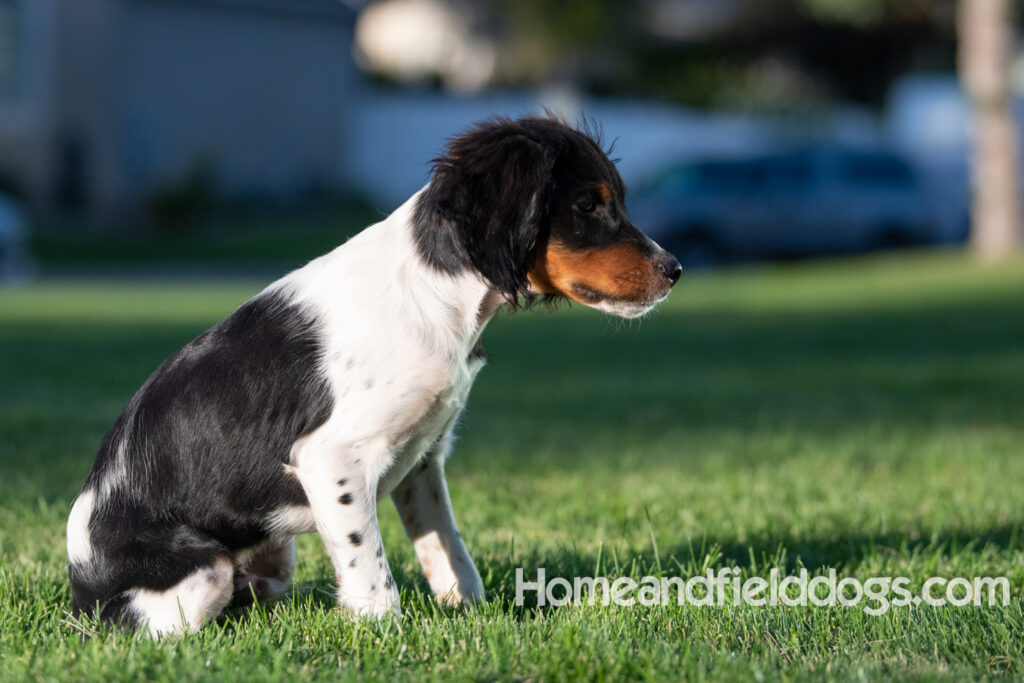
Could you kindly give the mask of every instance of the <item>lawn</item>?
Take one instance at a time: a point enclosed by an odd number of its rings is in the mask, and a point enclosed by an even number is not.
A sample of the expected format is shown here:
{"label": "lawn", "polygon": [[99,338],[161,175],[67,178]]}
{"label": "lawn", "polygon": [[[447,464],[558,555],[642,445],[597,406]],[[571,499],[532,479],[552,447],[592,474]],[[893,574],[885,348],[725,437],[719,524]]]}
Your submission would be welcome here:
{"label": "lawn", "polygon": [[[775,679],[976,678],[1024,672],[1024,261],[985,270],[956,255],[928,254],[686,275],[666,306],[644,322],[624,323],[581,308],[500,314],[483,337],[491,360],[475,386],[448,475],[456,512],[491,599],[485,607],[467,612],[436,609],[391,505],[381,505],[385,545],[403,596],[401,624],[351,621],[331,605],[333,572],[314,534],[300,539],[295,591],[280,602],[231,612],[198,634],[156,643],[70,620],[63,524],[104,433],[137,386],[166,355],[259,290],[261,283],[46,282],[0,293],[0,678],[37,680],[414,679]],[[859,577],[907,575],[917,588],[929,576],[1008,576],[1014,593],[1008,607],[894,607],[882,616],[868,616],[861,607],[543,607],[513,605],[517,566],[531,579],[540,566],[551,576],[688,576],[735,565],[747,576],[768,576],[771,567]]]}

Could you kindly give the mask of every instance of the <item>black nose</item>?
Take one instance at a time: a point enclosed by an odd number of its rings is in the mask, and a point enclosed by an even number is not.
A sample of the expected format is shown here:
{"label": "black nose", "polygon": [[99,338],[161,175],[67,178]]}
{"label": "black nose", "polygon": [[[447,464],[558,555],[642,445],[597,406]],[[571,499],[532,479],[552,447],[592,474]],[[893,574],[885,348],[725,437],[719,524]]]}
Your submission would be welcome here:
{"label": "black nose", "polygon": [[682,272],[682,268],[679,262],[675,257],[668,255],[666,260],[660,265],[660,269],[664,276],[669,280],[672,285],[676,284],[680,277]]}

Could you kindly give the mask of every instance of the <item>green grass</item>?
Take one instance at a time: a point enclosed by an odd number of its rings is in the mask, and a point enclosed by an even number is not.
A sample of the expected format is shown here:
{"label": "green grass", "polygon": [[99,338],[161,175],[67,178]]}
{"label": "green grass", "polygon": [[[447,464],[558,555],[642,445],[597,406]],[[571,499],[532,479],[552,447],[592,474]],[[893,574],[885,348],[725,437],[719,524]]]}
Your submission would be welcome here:
{"label": "green grass", "polygon": [[[923,255],[747,270],[684,279],[668,304],[644,323],[622,323],[582,309],[501,314],[484,335],[491,361],[475,386],[448,475],[457,514],[490,596],[487,607],[467,612],[436,609],[390,503],[382,506],[383,535],[404,603],[401,624],[351,621],[331,605],[332,571],[315,535],[300,538],[296,591],[282,602],[230,613],[198,634],[156,643],[70,621],[62,524],[100,440],[130,395],[162,358],[258,290],[262,282],[206,285],[63,282],[0,291],[0,678],[41,680],[130,679],[184,680],[379,679],[774,679],[977,678],[1024,675],[1024,492],[1024,262],[983,270],[956,256]],[[736,564],[746,576],[767,576],[770,569],[836,568],[841,576],[906,575],[918,586],[927,576],[1008,576],[1014,594],[1009,607],[900,607],[874,618],[858,608],[514,607],[514,568],[546,567],[548,575],[691,575]]]}

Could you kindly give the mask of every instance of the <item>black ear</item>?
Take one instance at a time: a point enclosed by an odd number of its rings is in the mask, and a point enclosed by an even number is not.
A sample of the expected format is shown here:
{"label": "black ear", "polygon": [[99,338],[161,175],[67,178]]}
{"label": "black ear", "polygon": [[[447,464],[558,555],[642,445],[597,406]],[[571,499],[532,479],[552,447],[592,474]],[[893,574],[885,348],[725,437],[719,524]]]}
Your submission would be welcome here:
{"label": "black ear", "polygon": [[[430,184],[417,209],[417,239],[421,248],[433,247],[435,260],[440,260],[439,248],[455,249],[464,264],[474,268],[513,304],[522,296],[529,296],[527,274],[535,261],[537,248],[547,221],[547,208],[552,185],[552,172],[555,154],[552,146],[529,134],[516,122],[496,120],[479,125],[448,143],[444,156],[436,160]],[[451,254],[447,265],[454,265]]]}

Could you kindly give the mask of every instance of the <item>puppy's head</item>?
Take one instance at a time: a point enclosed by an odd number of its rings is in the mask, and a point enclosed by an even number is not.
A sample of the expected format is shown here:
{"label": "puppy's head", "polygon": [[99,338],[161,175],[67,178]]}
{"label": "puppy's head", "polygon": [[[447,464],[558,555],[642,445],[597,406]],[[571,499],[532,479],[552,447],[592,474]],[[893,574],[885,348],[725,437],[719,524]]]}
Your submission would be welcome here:
{"label": "puppy's head", "polygon": [[434,174],[416,209],[415,230],[418,248],[429,263],[449,273],[472,266],[512,303],[541,294],[567,298],[622,317],[641,316],[665,298],[682,271],[677,260],[640,232],[630,221],[624,206],[624,185],[612,162],[591,137],[554,119],[530,117],[517,120],[495,119],[482,123],[450,141],[443,156],[435,161]]}

